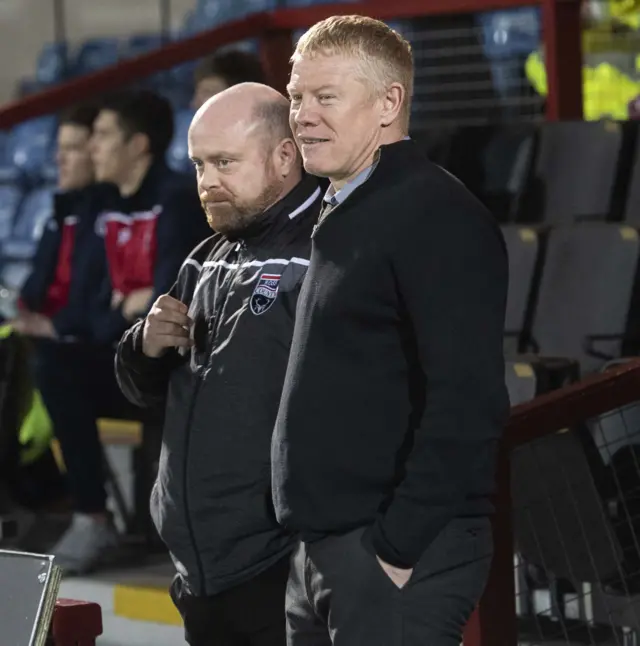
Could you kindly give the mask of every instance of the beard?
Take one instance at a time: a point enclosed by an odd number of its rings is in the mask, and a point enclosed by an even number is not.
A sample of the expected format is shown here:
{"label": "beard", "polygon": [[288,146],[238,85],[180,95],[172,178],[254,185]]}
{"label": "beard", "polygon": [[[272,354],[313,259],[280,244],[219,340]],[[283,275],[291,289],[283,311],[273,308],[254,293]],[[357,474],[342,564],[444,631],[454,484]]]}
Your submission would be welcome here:
{"label": "beard", "polygon": [[272,173],[259,195],[249,200],[244,200],[228,193],[211,193],[201,195],[201,202],[210,228],[216,232],[228,236],[238,235],[255,221],[259,219],[265,211],[277,201],[282,193],[284,181],[275,177]]}

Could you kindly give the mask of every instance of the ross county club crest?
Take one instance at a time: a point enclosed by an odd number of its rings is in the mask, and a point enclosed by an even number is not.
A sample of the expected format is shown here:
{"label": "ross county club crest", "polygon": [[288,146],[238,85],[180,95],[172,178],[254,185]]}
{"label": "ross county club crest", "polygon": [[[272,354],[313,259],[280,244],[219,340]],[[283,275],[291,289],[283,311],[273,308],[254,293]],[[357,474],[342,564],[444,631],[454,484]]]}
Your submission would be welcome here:
{"label": "ross county club crest", "polygon": [[281,278],[281,274],[271,274],[263,273],[260,277],[256,286],[250,299],[250,309],[254,315],[260,315],[264,313],[269,309],[276,299]]}

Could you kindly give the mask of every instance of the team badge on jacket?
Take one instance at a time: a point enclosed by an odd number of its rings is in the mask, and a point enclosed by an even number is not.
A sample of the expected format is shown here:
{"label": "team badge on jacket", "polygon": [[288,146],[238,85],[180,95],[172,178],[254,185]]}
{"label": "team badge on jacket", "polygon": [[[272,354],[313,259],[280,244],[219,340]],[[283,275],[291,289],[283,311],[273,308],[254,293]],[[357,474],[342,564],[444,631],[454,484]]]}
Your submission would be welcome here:
{"label": "team badge on jacket", "polygon": [[281,274],[270,274],[264,273],[261,274],[250,299],[250,309],[254,315],[260,315],[266,312],[272,305],[276,299],[281,278]]}

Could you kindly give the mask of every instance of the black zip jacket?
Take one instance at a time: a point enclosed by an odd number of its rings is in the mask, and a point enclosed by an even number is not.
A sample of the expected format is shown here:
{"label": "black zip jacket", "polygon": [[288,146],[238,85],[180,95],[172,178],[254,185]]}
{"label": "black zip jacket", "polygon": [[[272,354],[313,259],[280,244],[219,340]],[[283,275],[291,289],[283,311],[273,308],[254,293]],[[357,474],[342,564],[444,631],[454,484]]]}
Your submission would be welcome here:
{"label": "black zip jacket", "polygon": [[[117,195],[117,188],[108,184],[93,184],[85,189],[55,194],[54,199],[54,212],[45,227],[32,264],[32,270],[21,290],[20,300],[30,311],[39,312],[44,307],[48,291],[59,263],[70,261],[71,281],[66,305],[53,315],[52,322],[59,337],[90,338],[91,330],[89,311],[96,293],[101,289],[106,272],[106,266],[101,260],[101,242],[95,234],[94,228],[97,217],[105,202]],[[70,258],[60,258],[63,233],[67,222],[74,219],[73,246]]]}
{"label": "black zip jacket", "polygon": [[98,343],[115,344],[129,325],[120,308],[110,307],[114,288],[126,294],[136,289],[152,287],[154,295],[151,302],[161,294],[167,293],[175,281],[183,260],[195,246],[210,235],[210,231],[201,207],[194,181],[173,171],[162,161],[156,161],[150,168],[137,192],[124,198],[118,193],[102,210],[97,232],[102,238],[101,252],[107,267],[101,287],[96,293],[91,314],[92,336]]}
{"label": "black zip jacket", "polygon": [[270,482],[270,444],[288,358],[298,293],[308,265],[311,232],[319,211],[322,192],[315,178],[307,177],[281,201],[272,207],[235,241],[216,234],[198,246],[184,263],[171,295],[188,305],[193,322],[194,347],[187,353],[173,350],[159,359],[148,359],[142,352],[143,320],[126,332],[117,351],[116,372],[121,388],[129,400],[140,406],[165,405],[165,422],[158,478],[151,497],[152,517],[180,572],[193,594],[211,595],[248,580],[283,557],[293,546],[292,535],[278,525],[272,508]]}
{"label": "black zip jacket", "polygon": [[299,300],[292,350],[273,442],[273,491],[278,520],[307,539],[366,526],[365,543],[385,561],[399,567],[412,567],[436,536],[455,518],[490,514],[497,447],[509,409],[504,377],[503,332],[508,273],[504,241],[492,216],[455,178],[431,163],[413,141],[404,141],[382,147],[379,162],[371,176],[321,222],[313,238],[311,262]]}

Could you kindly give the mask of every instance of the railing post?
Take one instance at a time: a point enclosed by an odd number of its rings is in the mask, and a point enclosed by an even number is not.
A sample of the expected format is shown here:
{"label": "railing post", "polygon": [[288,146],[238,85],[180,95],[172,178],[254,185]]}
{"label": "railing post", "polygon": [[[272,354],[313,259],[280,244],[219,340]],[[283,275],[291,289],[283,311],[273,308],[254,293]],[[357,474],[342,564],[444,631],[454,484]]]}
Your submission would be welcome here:
{"label": "railing post", "polygon": [[97,638],[103,632],[101,608],[98,604],[89,602],[77,601],[66,599],[58,599],[54,611],[51,625],[50,638],[54,646],[94,646]]}
{"label": "railing post", "polygon": [[548,90],[546,108],[546,117],[548,121],[571,120],[581,120],[583,115],[582,46],[581,31],[581,0],[541,0],[544,49]]}
{"label": "railing post", "polygon": [[293,46],[292,31],[284,29],[273,29],[265,32],[261,38],[260,51],[261,58],[266,71],[267,82],[273,87],[285,95],[290,73],[290,65],[289,61],[293,51]]}
{"label": "railing post", "polygon": [[464,636],[464,646],[517,646],[517,632],[513,556],[514,552],[511,505],[509,449],[504,443],[499,455],[497,473],[497,494],[495,498],[495,513],[493,519],[494,553],[490,575],[484,594],[476,610],[467,625]]}

